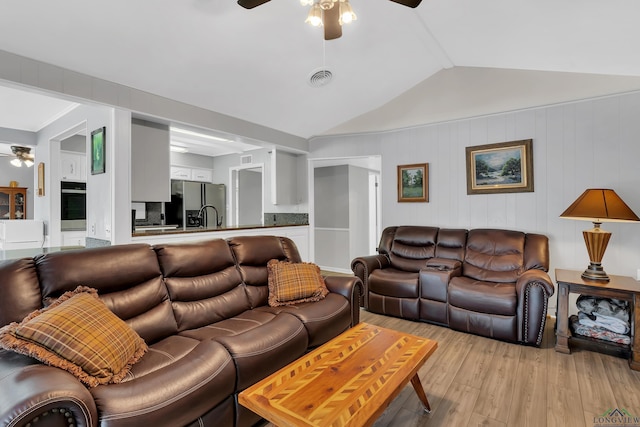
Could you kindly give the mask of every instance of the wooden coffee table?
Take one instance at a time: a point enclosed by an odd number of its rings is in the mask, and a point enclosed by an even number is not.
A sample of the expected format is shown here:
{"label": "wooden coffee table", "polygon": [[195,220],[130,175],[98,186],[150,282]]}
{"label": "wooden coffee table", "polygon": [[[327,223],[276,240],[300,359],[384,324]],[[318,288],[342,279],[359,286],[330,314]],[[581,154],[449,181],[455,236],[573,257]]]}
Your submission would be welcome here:
{"label": "wooden coffee table", "polygon": [[360,323],[347,331],[240,393],[239,403],[280,427],[289,426],[369,426],[375,421],[410,380],[426,411],[431,409],[417,372],[437,347],[436,341],[364,323]]}

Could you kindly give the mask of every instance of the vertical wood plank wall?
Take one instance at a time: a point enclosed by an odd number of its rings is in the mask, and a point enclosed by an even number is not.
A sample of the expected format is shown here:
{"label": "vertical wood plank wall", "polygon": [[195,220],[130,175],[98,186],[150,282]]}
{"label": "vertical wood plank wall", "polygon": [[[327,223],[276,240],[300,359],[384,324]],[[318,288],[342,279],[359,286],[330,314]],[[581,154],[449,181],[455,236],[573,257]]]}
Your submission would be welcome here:
{"label": "vertical wood plank wall", "polygon": [[[545,234],[550,238],[551,276],[554,268],[584,269],[589,262],[581,231],[592,227],[591,222],[560,219],[559,215],[587,188],[613,188],[639,216],[640,213],[640,93],[636,92],[587,100],[386,132],[313,138],[310,143],[310,158],[322,158],[382,155],[382,226],[411,224],[466,228],[505,228]],[[465,146],[533,138],[534,174],[534,192],[484,195],[466,195]],[[640,223],[604,223],[603,228],[614,233],[602,263],[609,274],[635,276],[640,266]],[[397,203],[396,198],[396,165],[426,162],[430,164],[429,188],[430,194],[429,203]],[[549,303],[555,307],[555,295]]]}

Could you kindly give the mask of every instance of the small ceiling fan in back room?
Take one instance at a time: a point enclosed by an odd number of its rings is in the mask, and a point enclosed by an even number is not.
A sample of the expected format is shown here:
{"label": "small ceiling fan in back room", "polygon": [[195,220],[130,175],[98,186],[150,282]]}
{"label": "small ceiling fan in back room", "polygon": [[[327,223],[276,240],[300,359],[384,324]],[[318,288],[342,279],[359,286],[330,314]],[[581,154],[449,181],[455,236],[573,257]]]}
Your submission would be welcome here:
{"label": "small ceiling fan in back room", "polygon": [[[330,40],[339,38],[342,34],[342,25],[357,19],[355,14],[348,0],[299,0],[303,6],[311,6],[306,22],[314,26],[324,26],[324,40]],[[238,0],[238,4],[248,10],[266,3],[271,0]],[[408,7],[415,8],[421,3],[421,0],[389,0]]]}

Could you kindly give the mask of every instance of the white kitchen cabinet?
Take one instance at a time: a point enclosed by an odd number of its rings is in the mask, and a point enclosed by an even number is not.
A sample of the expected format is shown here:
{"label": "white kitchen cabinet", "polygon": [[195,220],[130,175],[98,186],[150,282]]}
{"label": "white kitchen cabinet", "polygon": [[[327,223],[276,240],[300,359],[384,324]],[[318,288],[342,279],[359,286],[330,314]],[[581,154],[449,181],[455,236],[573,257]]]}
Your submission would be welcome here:
{"label": "white kitchen cabinet", "polygon": [[170,146],[169,126],[137,119],[133,119],[131,133],[131,200],[137,202],[167,202],[171,200],[170,153]]}
{"label": "white kitchen cabinet", "polygon": [[211,183],[213,178],[213,171],[210,169],[206,169],[192,168],[191,173],[191,179],[194,181],[206,182]]}
{"label": "white kitchen cabinet", "polygon": [[192,172],[191,168],[178,166],[171,166],[170,171],[171,179],[180,180],[191,180],[192,178]]}
{"label": "white kitchen cabinet", "polygon": [[80,246],[84,247],[86,244],[86,231],[66,231],[61,233],[61,246]]}
{"label": "white kitchen cabinet", "polygon": [[65,181],[86,182],[86,154],[67,151],[60,151],[60,180]]}
{"label": "white kitchen cabinet", "polygon": [[293,204],[297,204],[297,185],[298,181],[297,170],[297,155],[291,153],[280,151],[273,149],[271,153],[271,196],[273,205]]}

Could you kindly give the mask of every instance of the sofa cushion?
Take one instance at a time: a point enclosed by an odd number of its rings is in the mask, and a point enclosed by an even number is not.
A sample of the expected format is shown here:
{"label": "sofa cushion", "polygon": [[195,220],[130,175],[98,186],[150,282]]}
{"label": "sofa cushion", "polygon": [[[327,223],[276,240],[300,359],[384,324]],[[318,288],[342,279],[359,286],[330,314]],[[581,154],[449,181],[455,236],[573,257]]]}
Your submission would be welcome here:
{"label": "sofa cushion", "polygon": [[280,313],[288,313],[298,318],[304,325],[309,336],[308,347],[316,347],[328,341],[348,329],[351,325],[351,306],[349,301],[341,295],[336,293],[329,293],[322,301],[303,303],[292,305],[284,305],[276,307],[265,306],[259,307],[253,310],[255,312],[261,312],[277,314]]}
{"label": "sofa cushion", "polygon": [[262,311],[255,309],[248,310],[236,316],[198,328],[182,331],[180,335],[203,341],[225,336],[231,336],[243,333],[269,322],[275,317],[275,313]]}
{"label": "sofa cushion", "polygon": [[18,322],[25,318],[28,314],[42,307],[42,299],[34,260],[30,257],[16,260],[8,260],[0,261],[0,270],[2,297],[0,300],[0,326],[8,324],[12,322]]}
{"label": "sofa cushion", "polygon": [[321,275],[320,269],[316,264],[303,262],[295,263],[273,259],[267,262],[269,295],[268,304],[273,307],[284,305],[288,305],[305,302],[314,302],[323,299],[329,292]]}
{"label": "sofa cushion", "polygon": [[237,335],[216,338],[215,340],[223,345],[232,356],[235,364],[237,373],[236,390],[240,391],[260,380],[303,355],[308,348],[308,335],[302,323],[295,317],[287,313],[277,314],[270,322]]}
{"label": "sofa cushion", "polygon": [[482,313],[502,315],[515,315],[517,310],[517,299],[515,285],[510,283],[501,283],[480,281],[465,277],[455,277],[451,279],[448,288],[448,300],[450,305],[476,312]]}
{"label": "sofa cushion", "polygon": [[96,290],[79,286],[75,291],[67,292],[48,307],[34,312],[28,316],[20,323],[13,323],[0,330],[0,346],[35,358],[46,364],[67,370],[88,386],[93,387],[102,384],[120,382],[127,374],[131,366],[139,360],[147,350],[146,344],[132,329],[110,311],[99,298]]}
{"label": "sofa cushion", "polygon": [[302,262],[300,255],[294,242],[289,238],[277,236],[239,236],[228,239],[228,243],[233,253],[243,281],[246,285],[246,291],[250,301],[251,307],[266,305],[268,301],[268,278],[267,263],[272,259],[284,260],[294,262]]}
{"label": "sofa cushion", "polygon": [[[235,367],[230,355],[223,346],[214,341],[200,341],[181,336],[173,335],[150,345],[147,354],[132,368],[130,373],[122,383],[95,387],[90,390],[95,400],[100,417],[98,424],[104,426],[182,426],[187,425],[228,400],[235,387]],[[223,419],[219,424],[224,425]]]}
{"label": "sofa cushion", "polygon": [[397,228],[391,248],[387,252],[393,267],[397,269],[412,272],[417,272],[424,267],[426,260],[435,256],[435,252],[438,229],[437,227],[411,226],[402,226]]}
{"label": "sofa cushion", "polygon": [[381,295],[402,298],[419,298],[419,272],[409,272],[392,268],[374,270],[370,275],[368,280],[369,284],[369,291]]}
{"label": "sofa cushion", "polygon": [[525,233],[516,231],[488,229],[469,230],[462,275],[479,280],[504,283],[515,282],[524,270]]}
{"label": "sofa cushion", "polygon": [[176,333],[178,329],[162,274],[155,251],[148,244],[129,244],[95,248],[63,251],[45,254],[35,258],[36,266],[42,289],[42,296],[45,301],[56,298],[66,291],[72,290],[81,285],[97,289],[101,299],[113,313],[122,319],[130,326],[149,344]]}

